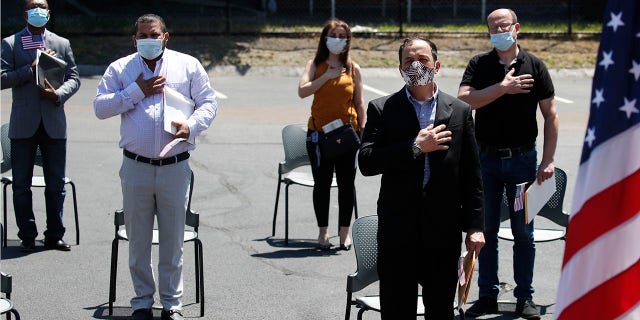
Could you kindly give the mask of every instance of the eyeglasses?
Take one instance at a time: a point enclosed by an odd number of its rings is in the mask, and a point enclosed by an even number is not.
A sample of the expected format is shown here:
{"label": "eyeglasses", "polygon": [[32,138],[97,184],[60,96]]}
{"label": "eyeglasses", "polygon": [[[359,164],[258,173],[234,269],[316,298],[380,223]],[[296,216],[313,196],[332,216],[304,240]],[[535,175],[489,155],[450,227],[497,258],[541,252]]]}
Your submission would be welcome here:
{"label": "eyeglasses", "polygon": [[495,33],[502,30],[502,31],[506,32],[510,30],[512,26],[516,24],[516,22],[512,23],[505,23],[495,26],[489,28],[490,32]]}

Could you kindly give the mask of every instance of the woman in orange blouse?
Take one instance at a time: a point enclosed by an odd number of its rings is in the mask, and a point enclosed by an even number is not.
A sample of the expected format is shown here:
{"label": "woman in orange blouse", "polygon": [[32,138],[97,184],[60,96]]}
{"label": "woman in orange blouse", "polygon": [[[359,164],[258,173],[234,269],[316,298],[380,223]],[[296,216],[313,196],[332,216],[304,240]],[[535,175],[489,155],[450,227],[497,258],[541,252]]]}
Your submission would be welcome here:
{"label": "woman in orange blouse", "polygon": [[351,246],[351,239],[349,235],[350,224],[354,203],[355,157],[357,149],[332,159],[323,157],[318,144],[324,133],[322,127],[339,118],[344,124],[351,123],[354,128],[361,132],[365,125],[366,115],[362,93],[363,82],[359,65],[351,61],[349,54],[352,35],[348,24],[338,19],[332,19],[324,24],[315,58],[308,61],[299,83],[298,94],[302,98],[314,95],[310,117],[308,122],[307,149],[312,166],[312,171],[315,183],[313,193],[313,204],[319,230],[318,242],[321,249],[327,250],[331,247],[328,234],[328,224],[330,189],[335,169],[338,188],[340,250],[349,250]]}

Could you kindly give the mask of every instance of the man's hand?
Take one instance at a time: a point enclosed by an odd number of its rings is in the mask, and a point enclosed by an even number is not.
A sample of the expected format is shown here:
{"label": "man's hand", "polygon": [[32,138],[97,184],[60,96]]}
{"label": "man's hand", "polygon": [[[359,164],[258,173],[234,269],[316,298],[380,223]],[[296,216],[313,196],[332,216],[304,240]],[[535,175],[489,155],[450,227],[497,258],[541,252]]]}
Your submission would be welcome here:
{"label": "man's hand", "polygon": [[55,89],[49,82],[45,77],[44,81],[46,89],[40,88],[40,94],[46,98],[47,99],[55,103],[59,102],[58,101],[58,96],[55,91]]}
{"label": "man's hand", "polygon": [[185,122],[177,121],[173,121],[172,120],[171,125],[177,128],[177,131],[173,138],[181,138],[188,139],[190,135],[190,129],[187,123]]}
{"label": "man's hand", "polygon": [[[38,60],[38,56],[36,54],[36,58],[33,61],[31,65],[31,71],[35,73],[37,61]],[[56,53],[54,50],[50,49],[45,49],[47,50],[43,50],[42,53],[45,53],[55,57]]]}
{"label": "man's hand", "polygon": [[465,241],[466,248],[468,252],[475,252],[477,256],[484,245],[485,244],[485,240],[483,232],[476,231],[474,232],[468,232],[466,236]]}
{"label": "man's hand", "polygon": [[530,88],[533,87],[534,80],[531,74],[526,74],[514,77],[515,69],[511,69],[505,76],[501,84],[501,85],[507,94],[511,94],[528,93]]}
{"label": "man's hand", "polygon": [[537,183],[540,184],[544,181],[552,177],[554,173],[555,169],[553,162],[549,163],[541,163],[538,168],[537,177]]}
{"label": "man's hand", "polygon": [[449,146],[441,144],[451,141],[451,131],[442,131],[447,127],[443,124],[438,126],[434,128],[433,124],[431,124],[424,129],[420,130],[416,138],[415,143],[419,146],[423,153],[426,153],[439,150],[447,150]]}
{"label": "man's hand", "polygon": [[164,76],[154,76],[148,79],[144,80],[143,77],[143,73],[141,73],[135,81],[143,92],[146,98],[147,97],[164,92],[162,91],[166,83],[166,80]]}

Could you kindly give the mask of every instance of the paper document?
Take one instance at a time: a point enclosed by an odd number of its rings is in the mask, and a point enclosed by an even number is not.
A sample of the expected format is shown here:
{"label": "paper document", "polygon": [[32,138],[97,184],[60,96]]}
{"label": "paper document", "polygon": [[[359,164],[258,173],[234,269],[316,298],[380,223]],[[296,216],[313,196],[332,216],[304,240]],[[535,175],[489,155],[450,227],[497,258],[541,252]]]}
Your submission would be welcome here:
{"label": "paper document", "polygon": [[338,118],[338,119],[332,121],[328,123],[322,127],[324,133],[327,133],[335,129],[339,128],[343,126],[343,122],[342,120]]}
{"label": "paper document", "polygon": [[460,256],[458,266],[458,273],[459,277],[458,282],[458,307],[460,307],[466,303],[471,285],[472,276],[474,271],[475,265],[476,256],[475,251],[470,252],[472,253],[465,252]]}
{"label": "paper document", "polygon": [[544,181],[539,185],[535,180],[531,186],[527,189],[525,199],[525,218],[527,223],[531,222],[549,200],[556,191],[556,178],[555,173],[552,177]]}
{"label": "paper document", "polygon": [[45,53],[41,50],[37,50],[36,73],[36,84],[44,89],[46,88],[45,79],[57,90],[64,82],[67,63],[63,60]]}
{"label": "paper document", "polygon": [[160,153],[159,156],[160,158],[164,158],[167,153],[175,146],[180,142],[185,141],[187,140],[184,138],[176,138],[173,140],[164,147],[163,148]]}
{"label": "paper document", "polygon": [[[164,129],[165,131],[175,135],[178,129],[170,124],[173,121],[185,121],[194,113],[195,103],[190,98],[186,97],[179,92],[165,85],[163,97],[164,123]],[[195,136],[190,136],[187,142],[191,143],[195,143]]]}

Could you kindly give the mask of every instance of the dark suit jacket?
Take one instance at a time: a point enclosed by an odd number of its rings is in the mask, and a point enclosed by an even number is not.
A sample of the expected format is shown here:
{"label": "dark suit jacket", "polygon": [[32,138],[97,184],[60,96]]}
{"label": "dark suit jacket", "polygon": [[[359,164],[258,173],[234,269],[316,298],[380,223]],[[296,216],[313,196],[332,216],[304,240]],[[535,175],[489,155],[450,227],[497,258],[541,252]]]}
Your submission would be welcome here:
{"label": "dark suit jacket", "polygon": [[359,155],[359,168],[363,175],[368,176],[382,174],[381,185],[378,202],[379,228],[379,241],[398,242],[398,246],[421,240],[426,248],[460,248],[462,231],[483,231],[483,201],[481,171],[474,131],[472,112],[468,104],[441,91],[438,96],[434,126],[445,124],[447,130],[452,132],[448,150],[429,153],[430,178],[423,190],[424,154],[416,159],[413,158],[411,147],[420,129],[419,123],[416,113],[403,88],[397,93],[371,101],[368,107],[367,121],[363,136],[363,141]]}
{"label": "dark suit jacket", "polygon": [[64,60],[67,64],[64,83],[56,91],[59,98],[59,103],[55,103],[41,96],[38,87],[35,82],[35,76],[30,67],[36,56],[36,50],[23,50],[22,37],[28,35],[27,29],[23,29],[19,32],[2,40],[1,65],[1,89],[12,88],[12,105],[9,134],[10,138],[15,139],[32,137],[38,128],[41,120],[47,133],[52,139],[66,139],[66,119],[64,111],[64,103],[79,89],[80,81],[69,40],[59,36],[45,29],[45,48],[54,50],[57,57]]}

